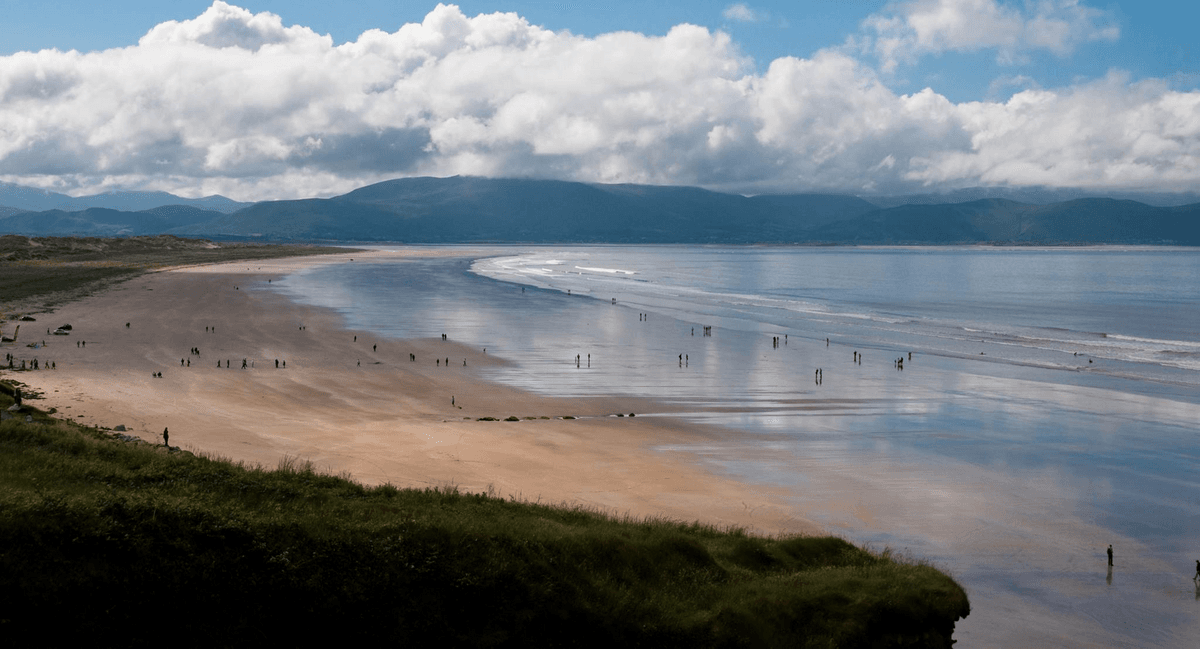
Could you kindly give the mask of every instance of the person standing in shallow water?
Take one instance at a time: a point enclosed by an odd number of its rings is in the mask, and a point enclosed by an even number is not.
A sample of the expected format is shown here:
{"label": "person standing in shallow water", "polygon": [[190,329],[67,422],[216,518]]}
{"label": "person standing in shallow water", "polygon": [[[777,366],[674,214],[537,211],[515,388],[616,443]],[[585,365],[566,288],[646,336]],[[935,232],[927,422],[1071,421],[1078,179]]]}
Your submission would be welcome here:
{"label": "person standing in shallow water", "polygon": [[1113,549],[1111,543],[1107,549],[1107,554],[1108,566],[1113,566]]}

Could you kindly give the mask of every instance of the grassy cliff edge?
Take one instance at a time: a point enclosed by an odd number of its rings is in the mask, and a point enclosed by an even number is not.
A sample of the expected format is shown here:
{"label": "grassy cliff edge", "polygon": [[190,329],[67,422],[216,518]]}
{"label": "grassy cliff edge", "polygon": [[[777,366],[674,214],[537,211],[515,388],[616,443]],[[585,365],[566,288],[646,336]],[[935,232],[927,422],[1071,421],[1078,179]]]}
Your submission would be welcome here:
{"label": "grassy cliff edge", "polygon": [[[954,623],[970,611],[965,591],[953,580],[928,565],[870,553],[832,537],[766,538],[673,521],[621,520],[577,508],[537,505],[448,489],[371,488],[291,462],[269,470],[128,441],[26,408],[0,427],[0,637],[36,637],[52,647],[82,632],[99,644],[142,645],[164,640],[145,619],[170,620],[172,642],[198,645],[293,644],[334,629],[348,638],[406,642],[434,636],[453,646],[609,644],[659,646],[949,646]],[[8,408],[12,398],[0,393],[0,407]]]}

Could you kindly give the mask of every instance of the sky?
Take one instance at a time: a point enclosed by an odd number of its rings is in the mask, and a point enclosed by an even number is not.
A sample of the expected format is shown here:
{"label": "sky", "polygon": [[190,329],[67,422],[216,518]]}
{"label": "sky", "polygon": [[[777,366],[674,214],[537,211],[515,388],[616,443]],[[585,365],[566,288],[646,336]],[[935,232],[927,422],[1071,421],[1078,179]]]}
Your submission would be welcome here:
{"label": "sky", "polygon": [[789,2],[467,1],[456,4],[374,0],[335,6],[308,0],[241,2],[114,0],[109,3],[0,0],[0,180],[78,195],[114,190],[163,190],[190,197],[218,194],[245,201],[334,195],[395,177],[467,175],[683,185],[743,193],[831,191],[863,195],[932,192],[979,186],[1073,188],[1097,191],[1194,191],[1200,178],[1200,50],[1193,44],[1200,3],[1075,0],[801,0]]}

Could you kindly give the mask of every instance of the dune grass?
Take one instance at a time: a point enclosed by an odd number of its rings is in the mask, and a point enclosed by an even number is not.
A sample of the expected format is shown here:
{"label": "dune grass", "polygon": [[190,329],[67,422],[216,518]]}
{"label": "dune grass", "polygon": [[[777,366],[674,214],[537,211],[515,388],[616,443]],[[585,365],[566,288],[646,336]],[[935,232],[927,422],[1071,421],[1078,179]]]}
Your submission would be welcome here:
{"label": "dune grass", "polygon": [[[83,634],[92,643],[136,646],[162,643],[198,645],[298,644],[334,632],[350,640],[426,643],[430,637],[451,646],[567,645],[856,647],[861,646],[949,646],[954,621],[970,611],[965,592],[951,578],[926,564],[868,552],[833,537],[760,538],[743,532],[664,520],[619,519],[576,507],[550,507],[453,489],[369,488],[343,477],[320,474],[308,463],[290,460],[271,470],[117,439],[26,407],[20,417],[0,423],[0,636],[33,637],[53,646]],[[13,401],[0,390],[0,408]]]}

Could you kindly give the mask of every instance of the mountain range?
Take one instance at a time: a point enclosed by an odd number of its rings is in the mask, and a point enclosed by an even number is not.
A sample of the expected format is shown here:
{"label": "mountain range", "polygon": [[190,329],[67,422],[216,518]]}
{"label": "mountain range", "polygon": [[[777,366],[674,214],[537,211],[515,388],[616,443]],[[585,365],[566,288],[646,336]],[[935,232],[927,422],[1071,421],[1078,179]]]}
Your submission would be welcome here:
{"label": "mountain range", "polygon": [[[60,210],[71,212],[94,208],[102,208],[126,211],[137,211],[170,205],[182,205],[222,213],[230,213],[251,205],[217,195],[196,199],[183,198],[166,192],[119,191],[78,197],[73,197],[59,193],[0,181],[0,209],[13,208],[24,211],[37,211]],[[5,211],[0,211],[0,216],[4,215]]]}
{"label": "mountain range", "polygon": [[[0,183],[0,234],[120,236],[167,234],[194,237],[275,241],[385,241],[414,243],[526,242],[531,243],[764,243],[889,245],[1000,244],[1043,245],[1110,244],[1200,245],[1200,202],[1178,204],[1189,195],[1159,196],[1156,204],[1110,197],[1086,197],[1060,201],[1014,200],[1014,191],[961,190],[942,203],[933,202],[938,195],[915,196],[907,204],[889,196],[872,200],[840,194],[735,195],[691,187],[577,183],[565,181],[456,177],[397,179],[374,184],[331,198],[238,203],[219,196],[188,200],[163,193],[116,193],[76,198]],[[1068,194],[1045,190],[1029,194],[1044,198]],[[59,208],[40,207],[56,201]],[[24,202],[13,206],[13,196]]]}

